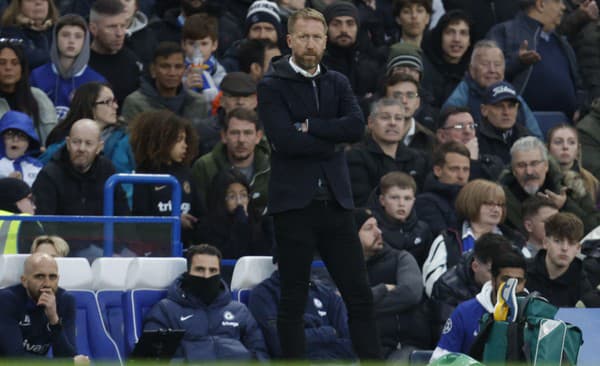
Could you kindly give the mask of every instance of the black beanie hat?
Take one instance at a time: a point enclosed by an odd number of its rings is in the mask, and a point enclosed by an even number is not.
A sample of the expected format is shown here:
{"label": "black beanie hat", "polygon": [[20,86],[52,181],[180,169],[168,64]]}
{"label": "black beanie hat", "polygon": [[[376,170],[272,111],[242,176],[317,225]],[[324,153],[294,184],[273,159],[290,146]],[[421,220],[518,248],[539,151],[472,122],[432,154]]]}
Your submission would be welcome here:
{"label": "black beanie hat", "polygon": [[282,37],[282,31],[281,18],[279,14],[278,5],[273,2],[265,0],[259,0],[252,3],[248,9],[245,21],[245,35],[248,35],[250,27],[256,23],[265,22],[272,24],[275,28],[279,37]]}
{"label": "black beanie hat", "polygon": [[339,0],[331,4],[326,7],[323,14],[326,20],[326,23],[329,24],[333,18],[340,16],[348,16],[353,17],[357,24],[359,24],[359,15],[358,10],[354,4],[350,2]]}
{"label": "black beanie hat", "polygon": [[0,178],[0,210],[8,211],[14,213],[20,213],[20,210],[16,207],[16,202],[30,195],[31,191],[30,187],[22,180],[16,178],[9,177],[5,178]]}
{"label": "black beanie hat", "polygon": [[366,221],[370,218],[374,216],[371,210],[366,208],[357,208],[353,210],[354,218],[356,225],[356,229],[359,231]]}

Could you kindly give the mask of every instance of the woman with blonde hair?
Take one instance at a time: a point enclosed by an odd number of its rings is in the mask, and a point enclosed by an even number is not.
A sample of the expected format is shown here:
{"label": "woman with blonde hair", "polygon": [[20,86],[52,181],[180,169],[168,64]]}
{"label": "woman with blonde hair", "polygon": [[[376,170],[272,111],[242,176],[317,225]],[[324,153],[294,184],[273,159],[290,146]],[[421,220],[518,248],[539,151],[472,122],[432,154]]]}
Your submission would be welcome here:
{"label": "woman with blonde hair", "polygon": [[54,257],[66,257],[69,253],[70,249],[68,243],[62,238],[58,236],[52,235],[43,235],[35,238],[31,246],[30,253],[45,253],[50,255]]}
{"label": "woman with blonde hair", "polygon": [[502,235],[511,240],[516,247],[523,247],[524,239],[516,232],[503,225],[506,215],[506,200],[503,188],[497,183],[481,179],[477,179],[468,183],[460,190],[455,203],[457,214],[462,225],[460,229],[450,228],[445,230],[433,241],[427,258],[423,266],[423,279],[427,294],[430,295],[434,284],[441,275],[449,268],[457,264],[464,253],[473,249],[476,240],[486,233],[494,233]]}

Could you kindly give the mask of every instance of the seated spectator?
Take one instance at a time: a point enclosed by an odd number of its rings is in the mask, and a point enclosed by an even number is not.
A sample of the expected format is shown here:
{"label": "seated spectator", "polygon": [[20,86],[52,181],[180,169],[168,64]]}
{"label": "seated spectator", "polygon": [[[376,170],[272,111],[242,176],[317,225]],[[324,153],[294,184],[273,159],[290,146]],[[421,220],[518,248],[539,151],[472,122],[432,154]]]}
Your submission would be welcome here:
{"label": "seated spectator", "polygon": [[[306,357],[309,360],[330,361],[355,360],[356,356],[353,350],[348,327],[346,309],[343,301],[340,296],[317,280],[310,279],[308,299],[304,314],[307,350]],[[279,300],[281,295],[279,270],[275,270],[272,275],[253,288],[251,292],[248,307],[262,330],[269,353],[272,358],[282,358],[282,353],[279,341],[277,326],[277,317]]]}
{"label": "seated spectator", "polygon": [[93,37],[90,54],[89,66],[105,77],[112,87],[119,105],[123,105],[125,98],[137,89],[140,83],[139,79],[143,66],[133,52],[124,46],[127,26],[128,16],[121,0],[95,0],[92,6],[89,17],[89,30]]}
{"label": "seated spectator", "polygon": [[354,146],[347,152],[347,161],[350,174],[353,195],[355,204],[360,207],[367,204],[369,196],[378,184],[382,176],[391,171],[401,171],[414,176],[418,186],[422,185],[426,173],[427,163],[423,154],[407,147],[402,143],[402,138],[407,128],[408,115],[400,100],[389,98],[382,98],[374,104],[367,123],[369,134],[365,137],[365,141]]}
{"label": "seated spectator", "polygon": [[216,144],[221,141],[221,131],[225,125],[226,116],[233,110],[237,108],[242,108],[250,110],[255,110],[257,106],[257,83],[250,74],[243,72],[230,72],[224,78],[221,84],[221,89],[220,104],[216,112],[210,117],[192,121],[198,133],[200,139],[199,154],[203,155],[212,151]]}
{"label": "seated spectator", "polygon": [[497,234],[488,233],[481,236],[475,243],[473,250],[465,253],[457,264],[442,275],[433,287],[431,295],[432,302],[435,309],[433,315],[434,331],[441,333],[443,326],[454,310],[459,304],[476,296],[481,290],[485,283],[492,279],[490,270],[494,261],[504,253],[511,251],[512,245],[509,239]]}
{"label": "seated spectator", "polygon": [[270,151],[263,139],[263,131],[260,127],[256,111],[243,108],[235,108],[225,117],[224,126],[221,132],[221,142],[217,143],[210,153],[203,155],[194,162],[192,169],[192,182],[205,202],[209,201],[210,195],[209,191],[215,176],[220,172],[234,168],[243,173],[253,192],[251,199],[255,207],[262,213],[266,207],[268,198],[268,184],[270,176]]}
{"label": "seated spectator", "polygon": [[433,10],[430,0],[399,0],[394,2],[393,15],[399,30],[395,38],[395,42],[408,43],[421,47],[424,34],[429,24]]}
{"label": "seated spectator", "polygon": [[[204,207],[196,187],[192,184],[190,165],[193,158],[196,154],[197,136],[190,122],[167,110],[140,113],[132,122],[130,128],[131,137],[130,142],[136,161],[136,173],[159,174],[168,174],[174,176],[182,186],[181,199],[181,214],[182,242],[186,248],[193,243],[197,242],[196,230],[198,217],[202,214]],[[132,214],[140,216],[172,216],[172,188],[164,185],[139,184],[134,186],[133,197]],[[160,253],[160,255],[168,255],[170,248],[163,245],[170,240],[170,230],[166,230],[164,225],[153,225],[141,224],[144,245],[151,247],[151,243],[158,245],[163,244],[162,248],[145,249],[144,253],[151,251]]]}
{"label": "seated spectator", "polygon": [[572,213],[557,213],[546,220],[544,224],[545,232],[544,249],[538,251],[537,255],[527,264],[528,290],[539,292],[552,304],[558,307],[573,307],[593,289],[584,270],[582,261],[577,257],[581,249],[580,241],[584,234],[582,221]]}
{"label": "seated spectator", "polygon": [[[469,66],[468,71],[461,82],[457,86],[442,106],[442,109],[452,106],[468,106],[472,115],[476,121],[480,121],[482,117],[480,106],[485,95],[485,91],[491,85],[503,81],[505,77],[505,60],[501,49],[496,42],[489,40],[481,40],[474,45]],[[531,110],[520,94],[515,97],[519,102],[517,118],[517,122],[521,125],[526,127],[532,134],[540,138],[543,138],[540,127]]]}
{"label": "seated spectator", "polygon": [[578,132],[578,136],[581,146],[581,163],[584,168],[588,170],[598,179],[600,179],[600,159],[597,153],[600,148],[600,131],[597,127],[600,122],[600,98],[596,98],[591,105],[590,112],[575,125]]}
{"label": "seated spectator", "polygon": [[[113,164],[107,159],[100,155],[103,146],[100,127],[96,121],[88,119],[81,119],[73,124],[66,140],[66,144],[55,153],[50,161],[40,172],[32,187],[36,200],[37,214],[60,215],[89,215],[98,216],[103,214],[104,181],[116,172]],[[57,233],[68,238],[73,248],[74,256],[80,256],[92,259],[101,255],[103,250],[99,247],[102,237],[102,226],[93,223],[70,226],[64,225],[48,225],[53,228],[48,231],[50,235]],[[117,186],[115,190],[114,205],[114,215],[129,215],[130,211],[125,195],[121,187]],[[77,246],[71,238],[79,238]]]}
{"label": "seated spectator", "polygon": [[156,49],[149,69],[151,78],[142,78],[140,88],[126,97],[123,105],[122,116],[128,121],[132,121],[139,113],[152,110],[167,109],[178,115],[191,121],[208,116],[208,104],[202,95],[183,87],[182,80],[185,70],[185,57],[184,52],[180,45],[172,42],[168,43],[160,43]]}
{"label": "seated spectator", "polygon": [[526,238],[526,246],[524,246],[522,251],[526,259],[528,259],[536,256],[539,251],[543,248],[545,237],[545,221],[558,212],[558,210],[552,201],[540,196],[532,196],[523,201],[522,208],[523,226],[525,230]]}
{"label": "seated spectator", "polygon": [[486,37],[495,41],[499,44],[506,58],[506,79],[511,82],[533,110],[542,111],[561,111],[570,119],[574,121],[578,120],[579,112],[584,105],[586,96],[578,68],[574,51],[566,38],[555,32],[556,28],[561,22],[565,7],[563,1],[553,1],[527,0],[521,2],[522,10],[512,19],[496,25],[490,29]]}
{"label": "seated spectator", "polygon": [[507,213],[507,224],[523,233],[522,202],[528,197],[538,195],[550,199],[561,212],[570,212],[581,218],[584,224],[584,232],[589,232],[600,224],[600,215],[588,193],[582,197],[567,189],[563,184],[563,177],[556,165],[549,161],[547,149],[541,141],[531,136],[518,139],[511,148],[511,170],[506,172],[500,179],[506,195]]}
{"label": "seated spectator", "polygon": [[50,60],[50,47],[52,40],[52,28],[60,15],[57,8],[52,0],[41,0],[37,2],[22,0],[11,1],[9,6],[3,13],[0,23],[2,29],[0,33],[0,37],[7,39],[17,39],[22,40],[25,56],[32,70],[33,69],[44,64]]}
{"label": "seated spectator", "polygon": [[467,107],[458,107],[450,106],[443,110],[440,115],[438,127],[436,131],[436,139],[438,143],[443,144],[452,141],[458,142],[465,145],[470,154],[470,170],[469,179],[486,179],[494,181],[499,177],[504,167],[504,163],[498,156],[480,153],[479,143],[476,132],[478,125],[474,120]]}
{"label": "seated spectator", "polygon": [[237,259],[243,256],[256,255],[270,255],[274,246],[274,237],[273,226],[270,216],[262,216],[260,211],[256,207],[252,197],[253,191],[244,175],[236,169],[221,170],[213,179],[208,192],[207,216],[200,221],[199,234],[199,241],[210,243],[219,249],[227,259]]}
{"label": "seated spectator", "polygon": [[239,59],[240,71],[251,76],[255,83],[258,83],[263,77],[268,70],[273,57],[281,55],[281,50],[277,45],[263,40],[245,40],[240,44],[239,51]]}
{"label": "seated spectator", "polygon": [[187,69],[184,75],[184,85],[189,88],[203,95],[208,103],[212,103],[219,91],[219,86],[226,74],[224,67],[220,64],[215,55],[218,45],[218,20],[205,14],[195,14],[187,18],[183,27],[181,45],[185,52],[185,62]]}
{"label": "seated spectator", "polygon": [[187,362],[202,361],[250,360],[257,359],[263,361],[269,358],[262,333],[257,323],[245,305],[232,300],[231,294],[226,284],[221,277],[221,252],[216,248],[206,244],[189,247],[187,254],[187,271],[179,276],[170,286],[166,297],[152,307],[144,319],[143,330],[182,329],[186,331],[173,359],[182,359]]}
{"label": "seated spectator", "polygon": [[70,14],[60,17],[54,28],[54,36],[50,51],[50,62],[36,68],[31,73],[31,84],[45,92],[55,105],[58,120],[63,119],[68,113],[74,92],[83,84],[94,81],[105,82],[105,78],[87,65],[90,57],[89,41],[89,32],[85,20],[80,16]]}
{"label": "seated spectator", "polygon": [[583,196],[588,192],[594,204],[598,202],[598,197],[600,182],[586,169],[582,167],[580,162],[581,152],[577,130],[571,125],[564,124],[554,127],[547,132],[547,143],[548,151],[553,158],[558,162],[562,173],[564,175],[563,182],[572,192],[578,196]]}
{"label": "seated spectator", "polygon": [[433,235],[437,236],[441,232],[449,228],[459,229],[461,224],[458,220],[454,207],[456,198],[460,190],[469,181],[470,167],[470,153],[464,145],[458,142],[451,141],[438,146],[433,152],[433,169],[427,176],[421,193],[417,195],[415,205],[418,218],[427,223],[431,230]]}
{"label": "seated spectator", "polygon": [[29,116],[23,113],[14,111],[7,111],[0,119],[0,134],[2,138],[0,141],[0,177],[13,177],[24,180],[31,187],[42,167],[42,163],[37,159],[32,156],[39,154],[40,145],[38,136],[34,128],[33,122]]}
{"label": "seated spectator", "polygon": [[30,116],[34,123],[35,129],[40,139],[40,145],[44,146],[48,135],[57,122],[57,115],[54,105],[44,92],[37,88],[29,86],[29,73],[28,65],[23,53],[23,49],[18,45],[8,42],[0,43],[0,116],[10,110],[22,112]]}
{"label": "seated spectator", "polygon": [[[156,39],[154,34],[149,25],[148,17],[144,12],[140,10],[140,0],[121,0],[121,1],[125,8],[125,12],[127,15],[126,30],[125,47],[131,50],[145,66],[151,62],[153,51],[156,45]],[[143,3],[148,2],[143,0],[141,2]]]}
{"label": "seated spectator", "polygon": [[494,233],[502,235],[510,239],[520,249],[524,244],[518,233],[502,225],[507,214],[505,194],[500,185],[486,180],[473,180],[464,186],[456,199],[456,209],[458,217],[462,220],[462,228],[458,230],[450,228],[442,232],[434,241],[430,249],[429,254],[423,266],[423,281],[427,295],[431,296],[433,285],[448,269],[458,263],[463,253],[473,249],[475,241],[485,233]]}
{"label": "seated spectator", "polygon": [[526,274],[527,266],[524,258],[520,252],[512,250],[500,254],[494,259],[491,265],[491,281],[486,282],[479,293],[473,298],[459,304],[448,319],[442,331],[441,338],[431,358],[430,362],[450,352],[459,352],[468,354],[479,329],[479,322],[482,316],[487,313],[493,313],[497,297],[497,293],[501,284],[510,278],[514,278],[518,280],[516,292],[520,293],[524,291],[527,279]]}
{"label": "seated spectator", "polygon": [[[4,216],[21,215],[34,215],[36,210],[31,189],[24,181],[13,177],[0,178],[0,215]],[[0,228],[2,232],[0,236],[0,254],[5,254],[28,253],[30,244],[35,237],[45,232],[39,223],[30,221],[23,222],[15,220],[4,220],[0,222]]]}
{"label": "seated spectator", "polygon": [[32,254],[37,253],[44,253],[49,255],[52,257],[64,257],[68,256],[70,248],[67,242],[63,238],[54,235],[50,236],[46,235],[42,235],[35,238],[31,246],[31,250],[30,251]]}
{"label": "seated spectator", "polygon": [[510,149],[514,142],[522,137],[529,136],[531,132],[521,125],[517,123],[517,118],[519,103],[516,92],[513,87],[509,83],[501,81],[490,85],[486,90],[483,97],[481,107],[481,125],[477,131],[477,137],[480,144],[480,152],[485,154],[498,156],[504,164],[510,164]]}
{"label": "seated spectator", "polygon": [[379,186],[373,198],[378,198],[377,202],[372,202],[373,210],[383,236],[383,240],[393,248],[399,250],[405,250],[412,254],[421,268],[428,253],[433,237],[427,223],[419,219],[414,208],[415,198],[417,188],[414,179],[406,173],[398,172],[391,172],[386,174],[381,178]]}
{"label": "seated spectator", "polygon": [[467,69],[471,52],[471,21],[463,10],[454,10],[444,14],[440,19],[438,23],[426,37],[423,43],[423,50],[429,61],[425,66],[433,66],[425,70],[426,75],[431,81],[431,89],[433,100],[433,105],[439,109],[462,79]]}
{"label": "seated spectator", "polygon": [[423,287],[419,280],[420,272],[418,265],[413,257],[407,251],[394,249],[387,245],[383,239],[376,219],[368,209],[355,209],[354,214],[356,226],[359,230],[358,235],[361,243],[372,293],[379,333],[384,357],[391,360],[407,360],[411,351],[420,348],[427,348],[429,341],[429,324],[425,314],[420,311],[419,307],[423,294]]}
{"label": "seated spectator", "polygon": [[36,253],[28,257],[25,262],[20,284],[0,290],[0,305],[3,310],[0,319],[0,351],[4,357],[17,358],[36,358],[46,357],[51,348],[53,358],[72,358],[75,364],[82,363],[90,364],[87,356],[77,354],[75,320],[76,314],[75,299],[63,289],[58,286],[59,278],[58,267],[54,258],[46,254]]}

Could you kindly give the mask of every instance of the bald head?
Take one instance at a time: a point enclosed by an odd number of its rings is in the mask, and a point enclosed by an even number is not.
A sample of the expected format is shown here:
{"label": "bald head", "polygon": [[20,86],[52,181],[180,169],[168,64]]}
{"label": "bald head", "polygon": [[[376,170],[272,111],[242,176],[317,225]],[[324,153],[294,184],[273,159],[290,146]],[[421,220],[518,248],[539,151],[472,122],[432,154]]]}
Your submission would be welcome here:
{"label": "bald head", "polygon": [[99,126],[94,120],[88,119],[80,119],[73,124],[69,134],[66,138],[66,146],[69,153],[71,163],[74,169],[81,173],[85,173],[90,170],[97,156],[103,150],[103,143],[101,139],[101,131]]}
{"label": "bald head", "polygon": [[59,279],[57,261],[52,257],[45,253],[35,253],[27,258],[24,265],[24,270],[21,279],[21,283],[26,290],[30,298],[37,302],[41,293],[49,289],[56,294]]}
{"label": "bald head", "polygon": [[54,268],[58,273],[58,267],[55,259],[51,256],[46,253],[35,253],[26,258],[24,264],[24,268],[23,275],[29,275],[35,272],[36,268],[41,266],[48,265]]}

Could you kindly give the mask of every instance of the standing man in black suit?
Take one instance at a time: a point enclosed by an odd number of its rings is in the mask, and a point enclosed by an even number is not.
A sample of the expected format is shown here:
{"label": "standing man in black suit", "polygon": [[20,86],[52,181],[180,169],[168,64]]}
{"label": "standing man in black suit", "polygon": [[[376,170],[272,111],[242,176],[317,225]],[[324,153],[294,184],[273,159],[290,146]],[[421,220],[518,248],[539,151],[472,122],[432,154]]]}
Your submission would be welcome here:
{"label": "standing man in black suit", "polygon": [[363,256],[352,213],[353,203],[348,170],[342,149],[336,149],[336,144],[355,142],[360,140],[364,133],[364,119],[347,78],[339,73],[325,69],[320,63],[327,43],[327,26],[323,15],[315,10],[306,8],[298,11],[289,17],[287,43],[293,54],[278,59],[258,87],[258,111],[272,148],[272,155],[268,210],[274,218],[281,283],[281,296],[278,315],[278,329],[283,356],[290,359],[302,359],[306,353],[303,313],[307,299],[310,268],[314,253],[318,250],[341,293],[348,308],[350,333],[356,353],[362,359],[379,359],[381,353],[375,321],[372,296],[369,288]]}

